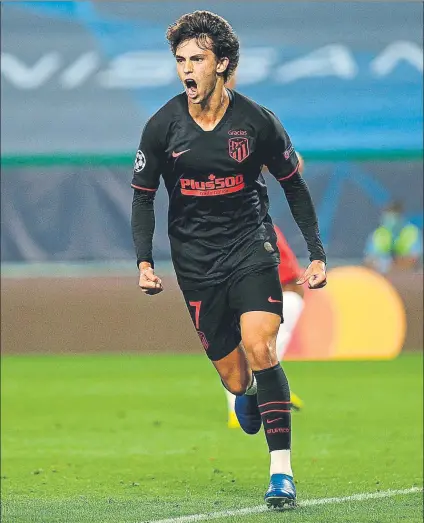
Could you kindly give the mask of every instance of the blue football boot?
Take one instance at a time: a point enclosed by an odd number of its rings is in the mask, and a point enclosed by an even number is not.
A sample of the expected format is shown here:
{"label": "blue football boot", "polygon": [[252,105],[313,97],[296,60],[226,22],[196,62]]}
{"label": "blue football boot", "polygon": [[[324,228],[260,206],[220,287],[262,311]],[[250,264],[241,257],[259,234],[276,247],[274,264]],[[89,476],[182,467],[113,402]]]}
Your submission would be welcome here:
{"label": "blue football boot", "polygon": [[240,425],[244,432],[251,435],[255,434],[260,430],[262,421],[257,402],[257,394],[253,395],[247,395],[237,396],[235,400],[235,412]]}
{"label": "blue football boot", "polygon": [[268,508],[275,508],[279,509],[286,508],[291,508],[296,506],[296,490],[292,476],[284,474],[273,474],[271,477],[269,486],[264,498]]}

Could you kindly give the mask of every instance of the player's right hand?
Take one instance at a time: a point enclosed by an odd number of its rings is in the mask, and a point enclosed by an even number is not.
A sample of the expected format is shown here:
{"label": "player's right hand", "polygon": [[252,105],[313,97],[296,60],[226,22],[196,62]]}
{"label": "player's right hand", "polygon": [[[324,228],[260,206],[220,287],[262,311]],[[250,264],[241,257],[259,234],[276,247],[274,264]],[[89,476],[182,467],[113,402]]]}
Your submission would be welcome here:
{"label": "player's right hand", "polygon": [[154,274],[154,271],[152,267],[140,267],[139,286],[144,293],[148,295],[154,295],[159,293],[163,291],[163,288],[161,280],[158,276]]}

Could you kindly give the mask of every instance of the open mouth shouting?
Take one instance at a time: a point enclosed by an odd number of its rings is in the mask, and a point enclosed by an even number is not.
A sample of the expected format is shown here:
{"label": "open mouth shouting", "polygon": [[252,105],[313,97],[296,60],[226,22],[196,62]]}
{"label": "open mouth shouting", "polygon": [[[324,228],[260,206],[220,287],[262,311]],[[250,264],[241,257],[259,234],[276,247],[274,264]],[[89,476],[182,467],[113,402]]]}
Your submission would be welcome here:
{"label": "open mouth shouting", "polygon": [[191,79],[188,79],[184,81],[185,85],[185,88],[187,96],[192,99],[196,97],[198,93],[197,84],[195,80]]}

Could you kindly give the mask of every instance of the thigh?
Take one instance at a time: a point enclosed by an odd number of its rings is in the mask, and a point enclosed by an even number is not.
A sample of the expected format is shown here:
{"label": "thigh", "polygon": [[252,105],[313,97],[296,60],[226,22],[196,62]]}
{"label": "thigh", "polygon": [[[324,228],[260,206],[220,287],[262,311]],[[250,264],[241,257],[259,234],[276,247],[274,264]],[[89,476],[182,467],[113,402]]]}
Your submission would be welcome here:
{"label": "thigh", "polygon": [[224,358],[229,354],[240,344],[241,338],[240,329],[237,318],[234,312],[230,307],[228,301],[228,289],[225,283],[199,290],[183,291],[184,298],[199,337],[209,359],[215,362]]}
{"label": "thigh", "polygon": [[275,347],[277,334],[282,318],[282,291],[277,267],[269,267],[262,270],[252,272],[243,277],[231,288],[231,304],[236,308],[240,321],[242,340],[249,362],[253,370],[260,370],[278,364]]}
{"label": "thigh", "polygon": [[261,370],[272,367],[278,363],[278,359],[276,351],[276,341],[279,328],[281,324],[279,316],[273,313],[258,311],[251,311],[242,314],[240,321],[241,327],[242,342],[246,352],[248,361],[253,371]]}
{"label": "thigh", "polygon": [[241,277],[232,284],[229,290],[229,302],[231,307],[236,313],[239,318],[245,313],[255,311],[268,312],[276,315],[282,318],[283,300],[283,295],[277,266],[272,266],[254,270]]}

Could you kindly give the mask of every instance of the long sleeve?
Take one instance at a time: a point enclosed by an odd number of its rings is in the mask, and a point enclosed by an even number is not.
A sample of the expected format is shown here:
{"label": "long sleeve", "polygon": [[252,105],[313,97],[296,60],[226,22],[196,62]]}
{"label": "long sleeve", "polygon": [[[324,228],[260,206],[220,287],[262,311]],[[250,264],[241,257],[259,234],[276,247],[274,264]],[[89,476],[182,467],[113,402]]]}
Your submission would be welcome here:
{"label": "long sleeve", "polygon": [[284,190],[291,212],[306,242],[310,255],[310,260],[320,260],[326,263],[326,256],[319,233],[318,222],[313,202],[307,184],[297,171],[295,174],[284,180],[280,181],[280,184]]}
{"label": "long sleeve", "polygon": [[151,263],[152,267],[154,266],[152,252],[152,244],[155,225],[154,204],[155,192],[150,192],[138,190],[134,190],[132,205],[132,212],[131,223],[133,239],[137,258],[137,267],[142,260]]}
{"label": "long sleeve", "polygon": [[317,218],[314,206],[307,184],[299,173],[299,162],[296,152],[288,135],[281,123],[270,111],[266,110],[267,120],[264,148],[265,154],[264,163],[268,168],[269,172],[276,178],[284,190],[292,215],[300,229],[305,240],[310,254],[310,260],[320,260],[326,263],[326,255],[320,237]]}
{"label": "long sleeve", "polygon": [[155,195],[160,183],[160,176],[163,167],[164,155],[163,133],[160,126],[160,122],[155,115],[147,122],[143,130],[135,160],[131,185],[134,190],[132,205],[132,214],[131,223],[133,239],[137,258],[137,267],[141,261],[149,262],[153,267],[152,244],[155,225],[154,202]]}

